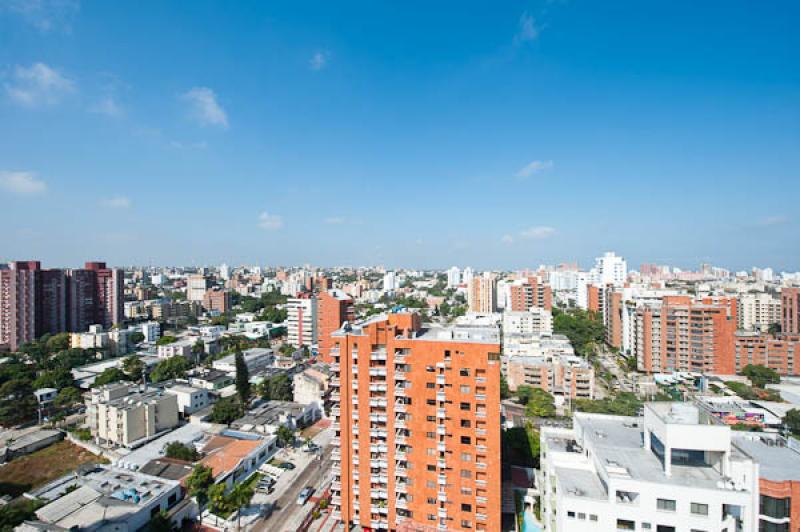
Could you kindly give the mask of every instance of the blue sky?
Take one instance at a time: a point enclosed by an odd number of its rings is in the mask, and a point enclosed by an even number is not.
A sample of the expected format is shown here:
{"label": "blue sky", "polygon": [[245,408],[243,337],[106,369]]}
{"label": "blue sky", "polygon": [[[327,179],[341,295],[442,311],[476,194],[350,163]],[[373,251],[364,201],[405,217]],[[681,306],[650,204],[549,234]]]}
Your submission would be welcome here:
{"label": "blue sky", "polygon": [[689,267],[708,261],[735,269],[770,265],[779,269],[800,270],[798,199],[800,192],[800,5],[796,2],[711,1],[305,2],[110,2],[67,0],[0,0],[0,259],[38,258],[55,267],[101,257],[115,264],[164,264],[245,263],[440,267],[515,268],[570,260],[586,265],[604,250],[614,249],[634,266],[651,261]]}

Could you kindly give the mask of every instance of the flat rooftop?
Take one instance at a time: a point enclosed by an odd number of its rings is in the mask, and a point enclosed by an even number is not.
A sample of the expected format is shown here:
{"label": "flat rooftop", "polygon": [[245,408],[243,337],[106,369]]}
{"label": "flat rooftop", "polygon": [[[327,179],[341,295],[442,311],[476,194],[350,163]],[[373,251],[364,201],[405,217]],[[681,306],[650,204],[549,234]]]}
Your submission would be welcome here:
{"label": "flat rooftop", "polygon": [[800,452],[787,446],[782,438],[774,434],[751,433],[733,432],[733,444],[759,464],[759,477],[778,482],[792,480],[796,481],[800,480]]}

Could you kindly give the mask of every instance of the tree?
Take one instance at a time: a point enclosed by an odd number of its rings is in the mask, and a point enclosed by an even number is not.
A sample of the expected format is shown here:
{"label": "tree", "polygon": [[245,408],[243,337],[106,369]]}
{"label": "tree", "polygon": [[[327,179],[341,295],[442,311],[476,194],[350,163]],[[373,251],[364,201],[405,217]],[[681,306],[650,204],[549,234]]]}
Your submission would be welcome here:
{"label": "tree", "polygon": [[122,364],[122,368],[130,380],[135,381],[141,377],[144,364],[141,359],[141,358],[135,355],[132,355],[125,358]]}
{"label": "tree", "polygon": [[240,520],[242,508],[248,506],[254,494],[254,489],[250,483],[241,482],[236,485],[229,495],[228,499],[231,507],[238,510],[237,517],[237,529],[240,529]]}
{"label": "tree", "polygon": [[153,382],[159,382],[167,380],[176,379],[184,377],[186,372],[190,367],[189,363],[185,357],[181,355],[177,355],[161,361],[156,365],[151,373],[150,377]]}
{"label": "tree", "polygon": [[282,373],[267,378],[262,382],[261,387],[262,397],[266,400],[278,400],[289,401],[293,400],[293,385],[292,381],[287,374]]}
{"label": "tree", "polygon": [[747,377],[755,388],[766,388],[766,384],[776,384],[780,382],[780,375],[774,370],[765,366],[748,364],[742,369],[741,374]]}
{"label": "tree", "polygon": [[154,515],[147,524],[147,532],[172,532],[177,530],[169,518],[166,512],[162,510]]}
{"label": "tree", "polygon": [[176,337],[172,335],[164,335],[156,341],[156,345],[158,346],[167,345],[171,344],[177,341],[177,337]]}
{"label": "tree", "polygon": [[236,386],[238,396],[243,404],[248,404],[250,397],[251,391],[249,379],[249,371],[242,352],[237,346],[235,354]]}
{"label": "tree", "polygon": [[227,513],[228,509],[228,501],[225,492],[226,484],[222,482],[220,483],[211,485],[208,491],[208,498],[212,512],[217,515]]}
{"label": "tree", "polygon": [[575,409],[582,412],[605,414],[624,416],[637,416],[643,404],[642,401],[638,399],[634,393],[630,392],[620,392],[616,396],[599,400],[579,399],[575,400]]}
{"label": "tree", "polygon": [[794,435],[800,435],[800,410],[794,408],[789,410],[788,410],[782,420],[787,429]]}
{"label": "tree", "polygon": [[291,429],[284,425],[277,428],[276,435],[279,446],[285,447],[293,443],[295,438],[294,433]]}
{"label": "tree", "polygon": [[529,423],[524,427],[513,427],[502,432],[501,437],[503,452],[503,460],[508,462],[513,465],[518,465],[526,467],[534,467],[538,468],[540,457],[540,443],[539,432]]}
{"label": "tree", "polygon": [[120,369],[115,367],[105,369],[99,376],[97,376],[93,384],[93,387],[96,387],[120,381],[127,380],[128,376]]}
{"label": "tree", "polygon": [[192,354],[197,358],[201,358],[205,351],[205,345],[202,339],[198,339],[192,346]]}
{"label": "tree", "polygon": [[773,323],[768,326],[768,333],[772,336],[776,336],[782,332],[782,328],[781,323],[777,322]]}
{"label": "tree", "polygon": [[53,353],[65,350],[70,348],[70,334],[65,332],[54,335],[47,339],[46,344],[46,349],[49,353]]}
{"label": "tree", "polygon": [[508,383],[504,375],[501,373],[500,380],[500,396],[501,400],[509,398],[511,394]]}
{"label": "tree", "polygon": [[203,509],[209,500],[209,489],[214,483],[213,473],[212,468],[198,464],[194,468],[192,472],[187,479],[186,484],[189,495],[195,497],[200,508],[200,513],[202,514]]}
{"label": "tree", "polygon": [[6,382],[0,386],[0,416],[0,425],[7,427],[19,424],[34,419],[37,411],[37,403],[32,391],[30,380],[14,379]]}
{"label": "tree", "polygon": [[517,393],[520,403],[526,405],[526,415],[532,417],[554,417],[556,413],[553,396],[545,391],[541,389],[524,385],[517,388]]}
{"label": "tree", "polygon": [[82,401],[82,397],[81,392],[75,387],[70,386],[60,389],[54,401],[54,405],[58,408],[65,409],[63,408],[68,408]]}
{"label": "tree", "polygon": [[136,345],[142,343],[145,339],[145,335],[142,333],[137,331],[132,333],[128,336],[128,340],[131,345]]}
{"label": "tree", "polygon": [[599,316],[595,313],[576,308],[565,310],[553,308],[553,327],[554,333],[565,335],[570,341],[576,353],[580,356],[587,356],[594,351],[594,347],[604,341],[605,335],[605,328]]}
{"label": "tree", "polygon": [[210,418],[213,423],[222,424],[229,424],[240,417],[244,416],[244,407],[237,397],[227,397],[219,400],[214,404]]}
{"label": "tree", "polygon": [[167,444],[165,448],[165,453],[167,457],[191,462],[195,461],[199,459],[199,454],[193,446],[186,445],[178,441],[174,441]]}
{"label": "tree", "polygon": [[66,368],[57,368],[52,370],[43,372],[32,384],[33,389],[48,388],[62,389],[62,388],[74,385],[74,379],[71,370]]}

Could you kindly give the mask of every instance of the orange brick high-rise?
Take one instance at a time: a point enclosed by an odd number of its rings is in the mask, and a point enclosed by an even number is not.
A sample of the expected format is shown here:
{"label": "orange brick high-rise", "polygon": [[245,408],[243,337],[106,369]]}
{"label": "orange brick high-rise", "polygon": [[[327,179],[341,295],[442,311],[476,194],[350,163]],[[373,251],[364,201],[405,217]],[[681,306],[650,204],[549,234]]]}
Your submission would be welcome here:
{"label": "orange brick high-rise", "polygon": [[500,399],[499,340],[496,329],[423,327],[417,313],[401,312],[376,316],[359,325],[347,325],[333,335],[333,410],[335,440],[332,498],[333,517],[348,525],[358,525],[367,530],[415,531],[499,531],[501,526]]}
{"label": "orange brick high-rise", "polygon": [[354,314],[354,304],[352,298],[340,290],[328,290],[320,293],[318,297],[317,310],[318,351],[323,362],[330,362],[329,352],[333,347],[332,334],[340,328],[345,321],[351,322],[355,319]]}

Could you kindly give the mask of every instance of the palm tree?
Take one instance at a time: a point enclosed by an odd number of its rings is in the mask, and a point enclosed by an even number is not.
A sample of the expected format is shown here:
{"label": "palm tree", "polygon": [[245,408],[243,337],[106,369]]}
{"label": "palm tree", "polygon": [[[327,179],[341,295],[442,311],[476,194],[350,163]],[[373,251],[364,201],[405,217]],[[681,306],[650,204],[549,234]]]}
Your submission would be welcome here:
{"label": "palm tree", "polygon": [[229,495],[229,499],[231,506],[237,508],[237,529],[240,529],[240,524],[241,512],[244,507],[248,506],[254,494],[254,489],[250,483],[238,483]]}

